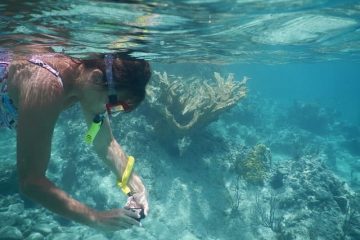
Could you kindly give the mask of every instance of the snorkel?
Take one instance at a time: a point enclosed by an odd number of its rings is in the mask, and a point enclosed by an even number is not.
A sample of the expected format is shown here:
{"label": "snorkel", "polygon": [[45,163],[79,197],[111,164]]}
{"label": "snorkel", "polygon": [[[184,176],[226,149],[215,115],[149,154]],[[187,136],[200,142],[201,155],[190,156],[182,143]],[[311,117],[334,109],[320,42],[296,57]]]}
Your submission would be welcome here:
{"label": "snorkel", "polygon": [[[113,75],[112,69],[113,63],[113,55],[111,54],[106,54],[104,58],[105,66],[106,82],[108,89],[108,103],[105,105],[108,115],[111,116],[116,113],[123,110],[125,109],[119,104],[117,104],[117,97],[115,87],[114,88]],[[92,144],[94,140],[100,129],[103,122],[105,113],[101,113],[103,114],[96,114],[93,119],[92,123],[85,136],[85,142],[88,144]],[[117,106],[120,105],[121,107]]]}
{"label": "snorkel", "polygon": [[100,129],[104,119],[104,114],[97,114],[93,119],[93,120],[90,127],[87,132],[84,139],[87,144],[91,145],[93,142]]}

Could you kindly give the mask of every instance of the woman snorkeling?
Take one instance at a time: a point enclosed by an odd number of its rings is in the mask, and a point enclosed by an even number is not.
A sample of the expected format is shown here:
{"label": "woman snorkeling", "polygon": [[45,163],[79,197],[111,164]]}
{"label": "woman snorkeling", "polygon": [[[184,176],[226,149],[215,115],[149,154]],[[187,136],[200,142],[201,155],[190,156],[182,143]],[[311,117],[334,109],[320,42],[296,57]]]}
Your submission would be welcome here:
{"label": "woman snorkeling", "polygon": [[[108,116],[122,112],[128,112],[134,109],[144,98],[146,85],[150,78],[151,73],[149,65],[146,61],[133,58],[127,55],[110,54],[86,60],[75,59],[61,54],[52,53],[18,56],[2,51],[0,55],[0,127],[6,127],[16,129],[17,135],[17,165],[20,189],[23,194],[50,210],[67,218],[92,227],[104,230],[116,230],[128,228],[140,224],[139,220],[148,213],[148,206],[146,190],[141,180],[136,174],[131,172],[133,159],[127,156],[113,136],[109,123]],[[56,122],[61,112],[78,102],[80,103],[86,121],[89,127],[87,142],[92,143],[96,152],[109,167],[119,180],[118,184],[129,197],[126,207],[122,209],[114,209],[106,211],[98,211],[89,207],[74,199],[58,187],[46,177],[46,171],[50,160],[52,136]]]}

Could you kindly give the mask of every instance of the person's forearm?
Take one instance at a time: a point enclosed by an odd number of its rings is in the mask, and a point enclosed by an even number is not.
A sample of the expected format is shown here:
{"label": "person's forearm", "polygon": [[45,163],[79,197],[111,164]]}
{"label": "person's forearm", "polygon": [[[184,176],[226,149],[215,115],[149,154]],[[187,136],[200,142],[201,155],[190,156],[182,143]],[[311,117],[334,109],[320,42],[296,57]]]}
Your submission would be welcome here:
{"label": "person's forearm", "polygon": [[71,220],[87,225],[92,226],[96,219],[95,211],[76,200],[72,198],[66,193],[57,187],[50,181],[44,177],[39,179],[28,180],[22,187],[22,192],[31,199],[36,202],[42,205],[51,211],[63,216]]}
{"label": "person's forearm", "polygon": [[[123,173],[127,164],[128,159],[126,155],[119,144],[118,144],[116,140],[113,140],[110,145],[106,156],[106,160],[108,164],[118,179],[121,180],[122,176]],[[133,172],[130,177],[128,183],[129,187],[133,193],[140,193],[145,191],[144,185],[143,184],[139,176],[138,176]]]}

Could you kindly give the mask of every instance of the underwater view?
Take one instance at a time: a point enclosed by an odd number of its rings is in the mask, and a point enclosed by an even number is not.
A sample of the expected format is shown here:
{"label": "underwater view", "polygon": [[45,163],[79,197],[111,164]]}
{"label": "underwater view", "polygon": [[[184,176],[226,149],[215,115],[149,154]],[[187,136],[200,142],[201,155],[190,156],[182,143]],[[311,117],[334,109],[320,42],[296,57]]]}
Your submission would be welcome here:
{"label": "underwater view", "polygon": [[[360,0],[165,0],[161,1],[57,0],[1,0],[0,5],[0,153],[0,239],[53,240],[138,240],[360,240]],[[134,165],[130,164],[131,155],[135,158]],[[128,77],[130,82],[120,83]]]}

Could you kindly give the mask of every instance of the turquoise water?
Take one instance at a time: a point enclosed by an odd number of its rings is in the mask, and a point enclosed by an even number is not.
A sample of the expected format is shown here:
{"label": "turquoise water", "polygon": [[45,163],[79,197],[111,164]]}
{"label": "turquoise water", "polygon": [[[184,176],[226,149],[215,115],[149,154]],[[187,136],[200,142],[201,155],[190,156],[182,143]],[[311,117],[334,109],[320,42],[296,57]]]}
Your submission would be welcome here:
{"label": "turquoise water", "polygon": [[301,0],[289,1],[285,0],[263,1],[256,0],[242,1],[206,1],[118,1],[123,3],[112,1],[4,1],[0,4],[1,18],[1,46],[10,46],[33,43],[48,45],[72,55],[83,55],[94,52],[107,52],[110,48],[116,50],[133,50],[136,55],[163,62],[187,62],[191,61],[215,63],[247,62],[256,63],[280,63],[325,61],[338,59],[358,60],[359,56],[358,42],[359,38],[358,29],[359,7],[357,1],[313,1]]}
{"label": "turquoise water", "polygon": [[[66,220],[47,211],[18,194],[16,180],[16,133],[0,128],[0,239],[227,239],[360,239],[360,82],[360,22],[360,5],[359,1],[261,0],[231,0],[134,1],[15,1],[5,0],[0,3],[0,47],[20,54],[28,54],[23,47],[28,45],[48,47],[73,57],[86,58],[95,53],[126,51],[137,57],[147,59],[156,72],[167,72],[169,79],[178,85],[177,93],[191,100],[187,107],[197,106],[195,110],[204,113],[201,123],[187,131],[178,129],[162,115],[164,106],[173,109],[163,96],[169,94],[155,72],[151,81],[147,98],[137,110],[112,121],[114,134],[127,153],[137,158],[136,170],[143,179],[149,191],[150,215],[142,222],[144,227],[111,233],[104,233]],[[115,178],[83,141],[85,125],[78,105],[60,115],[54,134],[51,161],[47,174],[52,181],[75,198],[98,210],[122,207],[127,200],[115,186]],[[200,91],[206,82],[215,89],[214,71],[225,77],[234,72],[234,82],[238,83],[247,76],[248,95],[214,115],[205,109],[209,106],[218,106],[230,93],[222,95],[219,88],[211,97]],[[188,114],[180,115],[182,108],[175,108],[172,113],[180,123],[188,123],[192,116]],[[197,105],[198,97],[203,94],[205,105]]]}

